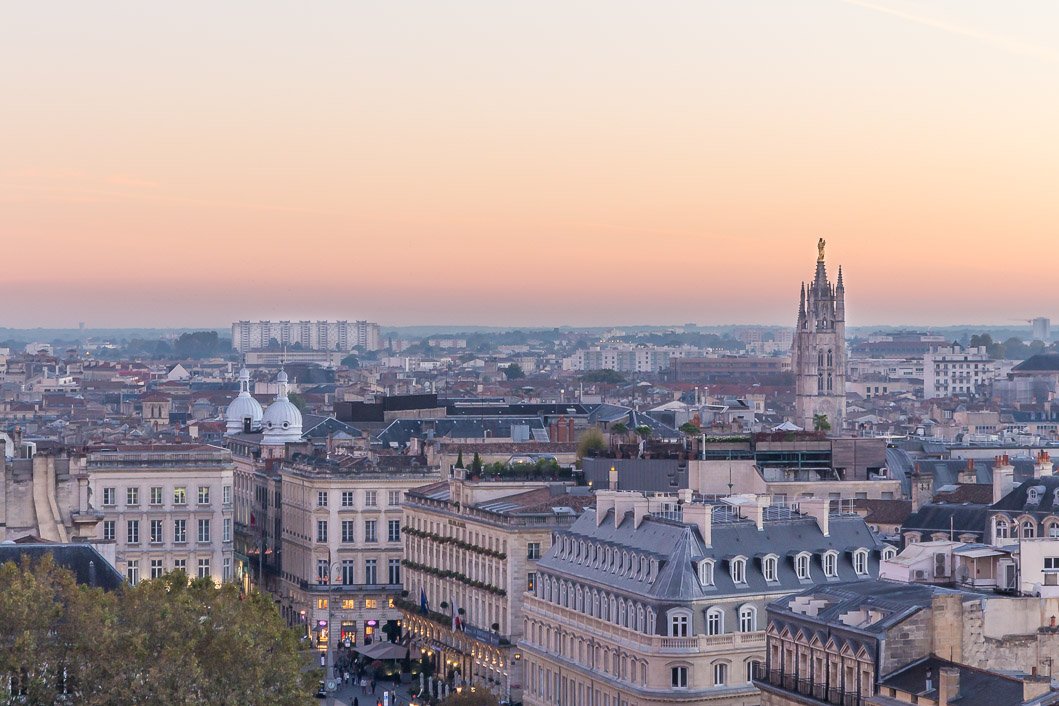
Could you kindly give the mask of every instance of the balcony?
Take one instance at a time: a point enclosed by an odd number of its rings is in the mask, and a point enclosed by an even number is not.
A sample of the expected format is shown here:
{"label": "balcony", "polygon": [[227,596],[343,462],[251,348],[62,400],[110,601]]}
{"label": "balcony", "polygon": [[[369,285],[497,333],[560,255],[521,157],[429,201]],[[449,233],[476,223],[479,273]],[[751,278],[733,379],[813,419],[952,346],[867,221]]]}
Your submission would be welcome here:
{"label": "balcony", "polygon": [[817,682],[811,679],[773,669],[767,669],[760,664],[754,671],[754,684],[763,691],[783,697],[795,703],[840,706],[863,706],[863,699],[860,693],[829,686],[825,683]]}

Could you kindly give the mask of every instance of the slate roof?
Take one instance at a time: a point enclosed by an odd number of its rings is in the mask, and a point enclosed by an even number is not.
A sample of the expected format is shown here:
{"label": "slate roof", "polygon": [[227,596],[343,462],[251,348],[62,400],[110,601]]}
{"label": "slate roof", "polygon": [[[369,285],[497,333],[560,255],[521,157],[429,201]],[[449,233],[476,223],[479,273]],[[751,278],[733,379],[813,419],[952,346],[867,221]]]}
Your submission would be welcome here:
{"label": "slate roof", "polygon": [[1013,512],[1022,512],[1059,513],[1059,476],[1046,476],[1038,479],[1031,479],[1014,488],[1011,492],[992,505],[992,509]]}
{"label": "slate roof", "polygon": [[[838,551],[838,581],[858,580],[852,564],[852,548],[869,548],[869,576],[877,576],[880,544],[861,518],[854,516],[831,516],[829,537],[823,536],[815,519],[802,515],[766,521],[761,531],[750,520],[718,521],[713,522],[711,546],[706,546],[697,526],[651,516],[646,517],[637,529],[630,512],[616,528],[612,510],[608,510],[601,524],[596,526],[596,510],[590,509],[561,534],[646,555],[661,562],[654,582],[642,581],[633,576],[618,575],[603,566],[597,567],[568,558],[561,558],[561,542],[557,542],[538,563],[539,569],[573,576],[627,593],[668,601],[688,601],[732,595],[751,595],[781,591],[790,592],[823,579],[822,556],[828,550]],[[812,553],[811,579],[804,581],[798,578],[794,568],[795,555],[804,551]],[[697,564],[704,559],[714,560],[714,586],[703,587],[698,579]],[[729,563],[738,556],[747,558],[745,584],[736,585],[731,578]],[[762,569],[763,558],[768,555],[779,556],[777,581],[766,583]]]}
{"label": "slate roof", "polygon": [[879,524],[900,524],[906,520],[911,513],[912,507],[911,501],[907,500],[885,499],[855,499],[854,508],[865,511],[864,522]]}
{"label": "slate roof", "polygon": [[922,506],[919,510],[908,517],[901,527],[901,531],[942,532],[948,533],[951,529],[954,537],[964,534],[973,533],[985,538],[988,524],[989,506],[967,504],[953,505],[947,504],[929,503]]}
{"label": "slate roof", "polygon": [[65,544],[40,542],[42,543],[0,543],[0,564],[8,562],[20,562],[24,557],[36,561],[47,555],[51,555],[57,565],[72,571],[80,584],[99,587],[109,591],[121,587],[124,583],[124,578],[95,548],[88,544],[76,543]]}
{"label": "slate roof", "polygon": [[446,417],[429,420],[413,419],[397,419],[392,422],[375,437],[380,443],[387,444],[407,445],[411,439],[426,436],[426,422],[432,423],[434,438],[465,439],[485,439],[487,430],[490,437],[500,439],[510,438],[512,426],[528,426],[531,441],[548,441],[548,432],[541,417],[498,417],[467,416],[465,417]]}
{"label": "slate roof", "polygon": [[961,484],[950,490],[951,486],[944,486],[940,489],[935,488],[935,501],[950,504],[961,504],[965,503],[987,505],[992,503],[992,494],[993,490],[991,484],[976,483],[972,484]]}
{"label": "slate roof", "polygon": [[1039,353],[1028,358],[1012,368],[1012,372],[1059,372],[1059,353]]}
{"label": "slate roof", "polygon": [[356,439],[363,435],[360,430],[331,416],[304,414],[303,419],[303,430],[302,438],[307,439],[325,438],[329,435],[346,434]]}
{"label": "slate roof", "polygon": [[[959,670],[959,692],[948,696],[950,703],[958,700],[959,706],[1004,706],[1024,703],[1022,681],[1015,677],[962,665],[931,656],[910,664],[880,680],[879,686],[889,687],[935,701],[939,700],[938,689],[941,668],[955,668]],[[928,670],[933,688],[929,692],[925,689]]]}

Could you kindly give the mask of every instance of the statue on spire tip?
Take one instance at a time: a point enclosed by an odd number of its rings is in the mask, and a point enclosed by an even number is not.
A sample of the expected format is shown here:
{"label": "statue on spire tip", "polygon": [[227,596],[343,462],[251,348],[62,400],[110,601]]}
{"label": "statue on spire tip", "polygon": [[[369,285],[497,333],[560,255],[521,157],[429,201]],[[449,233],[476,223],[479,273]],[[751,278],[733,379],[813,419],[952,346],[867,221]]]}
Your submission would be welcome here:
{"label": "statue on spire tip", "polygon": [[824,262],[825,256],[825,248],[826,242],[824,238],[819,238],[818,243],[818,262]]}

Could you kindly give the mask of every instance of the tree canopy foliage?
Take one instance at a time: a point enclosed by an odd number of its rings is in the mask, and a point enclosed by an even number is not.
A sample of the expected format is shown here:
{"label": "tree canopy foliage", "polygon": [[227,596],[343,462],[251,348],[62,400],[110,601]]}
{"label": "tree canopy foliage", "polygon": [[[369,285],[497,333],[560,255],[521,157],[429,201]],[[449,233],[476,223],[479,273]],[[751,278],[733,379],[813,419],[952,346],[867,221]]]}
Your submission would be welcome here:
{"label": "tree canopy foliage", "polygon": [[[70,701],[80,704],[270,704],[289,705],[309,703],[315,673],[306,670],[297,632],[285,626],[269,597],[261,594],[242,595],[235,585],[215,586],[209,578],[190,581],[182,571],[111,593],[77,584],[72,574],[46,557],[37,563],[16,565],[10,562],[0,566],[0,676],[0,700],[44,704]],[[12,683],[16,694],[6,693]]]}
{"label": "tree canopy foliage", "polygon": [[588,427],[580,436],[578,440],[577,455],[578,459],[588,456],[594,456],[608,447],[601,431],[596,427]]}

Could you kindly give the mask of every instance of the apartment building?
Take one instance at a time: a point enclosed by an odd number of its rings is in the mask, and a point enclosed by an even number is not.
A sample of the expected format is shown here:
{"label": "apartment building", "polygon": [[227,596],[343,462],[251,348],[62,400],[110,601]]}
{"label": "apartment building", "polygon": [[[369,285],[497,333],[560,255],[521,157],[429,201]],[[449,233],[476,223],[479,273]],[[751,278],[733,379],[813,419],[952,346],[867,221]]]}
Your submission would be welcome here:
{"label": "apartment building", "polygon": [[930,399],[953,396],[972,397],[982,394],[991,386],[996,375],[996,363],[988,354],[984,347],[964,347],[956,343],[951,346],[936,348],[924,355],[924,399]]}
{"label": "apartment building", "polygon": [[292,623],[304,620],[316,646],[337,645],[336,640],[349,640],[352,645],[363,645],[377,638],[388,622],[395,624],[402,616],[393,603],[401,591],[403,543],[403,497],[408,490],[440,478],[439,470],[423,465],[417,457],[401,456],[374,459],[348,456],[331,458],[296,455],[279,465],[282,541],[281,579],[276,590],[284,616]]}
{"label": "apartment building", "polygon": [[233,579],[233,465],[231,455],[226,449],[205,445],[176,444],[156,446],[124,445],[88,449],[86,460],[92,504],[102,515],[95,540],[115,543],[116,566],[132,584],[178,569],[193,577],[209,577],[218,583]]}
{"label": "apartment building", "polygon": [[357,347],[368,352],[381,349],[380,326],[376,323],[365,321],[275,321],[263,320],[254,322],[246,320],[233,323],[231,328],[233,348],[240,352],[266,348],[270,346],[292,346],[297,343],[302,349],[349,351]]}
{"label": "apartment building", "polygon": [[521,644],[525,673],[524,702],[529,706],[582,703],[592,706],[642,706],[662,704],[753,706],[760,702],[752,678],[765,658],[764,616],[766,603],[811,585],[842,581],[863,581],[876,577],[883,549],[860,517],[830,513],[827,499],[803,500],[799,509],[771,506],[765,496],[711,500],[684,493],[680,498],[649,498],[637,492],[599,491],[595,505],[568,528],[558,531],[551,551],[538,564],[538,577],[524,605],[525,625]]}
{"label": "apartment building", "polygon": [[550,549],[554,531],[571,526],[580,511],[594,500],[588,489],[565,484],[522,480],[484,481],[468,480],[463,469],[454,469],[452,478],[412,490],[406,495],[404,583],[408,596],[399,602],[406,626],[424,653],[434,660],[435,672],[455,687],[465,684],[491,690],[498,698],[519,701],[523,691],[522,662],[515,646],[522,635],[524,594],[536,588],[538,560]]}

